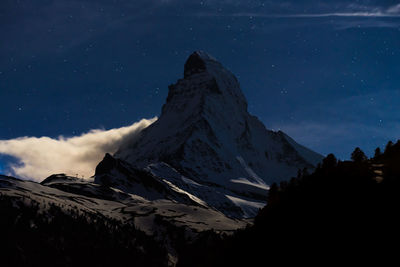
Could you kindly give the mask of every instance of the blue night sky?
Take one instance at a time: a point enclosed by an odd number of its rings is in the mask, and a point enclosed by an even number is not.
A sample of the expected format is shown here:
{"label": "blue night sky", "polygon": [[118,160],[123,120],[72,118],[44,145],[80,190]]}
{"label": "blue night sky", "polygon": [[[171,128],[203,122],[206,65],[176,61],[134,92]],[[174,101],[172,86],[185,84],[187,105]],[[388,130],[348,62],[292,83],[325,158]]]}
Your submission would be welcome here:
{"label": "blue night sky", "polygon": [[[400,1],[328,1],[310,0],[262,1],[212,0],[208,1],[176,0],[106,0],[91,1],[81,0],[2,0],[0,4],[0,140],[12,139],[23,136],[74,136],[96,128],[110,129],[132,124],[142,118],[149,118],[159,114],[167,94],[167,86],[183,76],[183,64],[190,53],[200,49],[212,54],[236,75],[248,100],[250,112],[259,117],[269,129],[281,129],[299,142],[323,154],[332,153],[345,160],[357,145],[370,155],[377,146],[383,146],[390,140],[398,140],[400,130]],[[0,172],[7,161],[4,156],[0,161]]]}

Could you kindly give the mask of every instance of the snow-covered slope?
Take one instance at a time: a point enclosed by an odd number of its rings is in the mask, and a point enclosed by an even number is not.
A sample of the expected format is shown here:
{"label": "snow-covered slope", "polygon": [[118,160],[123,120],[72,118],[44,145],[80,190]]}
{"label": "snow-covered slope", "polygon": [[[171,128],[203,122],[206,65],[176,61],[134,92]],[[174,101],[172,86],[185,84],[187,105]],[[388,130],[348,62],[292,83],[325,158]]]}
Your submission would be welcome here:
{"label": "snow-covered slope", "polygon": [[126,193],[114,188],[101,185],[78,178],[58,174],[49,177],[40,184],[35,182],[25,181],[11,177],[0,175],[0,197],[6,197],[12,200],[16,209],[22,204],[26,206],[38,206],[41,216],[46,217],[53,206],[60,208],[68,215],[76,214],[96,215],[115,220],[123,224],[132,225],[158,241],[163,242],[172,258],[177,256],[174,248],[168,245],[176,239],[177,232],[183,233],[187,241],[195,239],[200,232],[213,230],[220,233],[230,234],[237,229],[245,227],[249,222],[228,218],[222,213],[210,208],[199,205],[189,205],[172,200],[162,199],[150,201],[136,195]]}
{"label": "snow-covered slope", "polygon": [[[176,84],[170,86],[167,100],[162,109],[161,115],[157,121],[142,131],[139,137],[132,142],[123,145],[114,156],[122,164],[132,169],[145,171],[152,174],[152,180],[158,181],[175,191],[183,190],[195,199],[219,210],[228,215],[242,217],[255,215],[260,204],[265,202],[265,197],[270,184],[295,176],[298,169],[313,168],[322,156],[298,144],[284,133],[267,130],[263,124],[254,116],[250,115],[247,110],[247,102],[234,75],[212,57],[200,50],[190,56],[185,64],[183,79],[179,79]],[[114,170],[107,173],[107,181],[122,186],[127,180],[126,175]],[[141,194],[137,191],[141,186],[142,182],[135,181],[134,184],[124,185],[124,190]],[[95,181],[101,184],[103,180],[97,175]],[[244,207],[243,203],[254,203]]]}

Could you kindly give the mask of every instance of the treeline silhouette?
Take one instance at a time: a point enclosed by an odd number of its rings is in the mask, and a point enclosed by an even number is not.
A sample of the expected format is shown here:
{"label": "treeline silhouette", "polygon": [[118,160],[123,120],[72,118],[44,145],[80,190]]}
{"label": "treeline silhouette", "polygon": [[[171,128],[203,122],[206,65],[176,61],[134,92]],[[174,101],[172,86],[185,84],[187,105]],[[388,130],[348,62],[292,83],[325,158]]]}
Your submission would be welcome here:
{"label": "treeline silhouette", "polygon": [[128,266],[165,266],[167,256],[165,250],[151,238],[147,236],[132,225],[121,223],[98,214],[94,214],[77,210],[72,208],[67,210],[51,203],[46,212],[41,211],[42,206],[35,202],[30,202],[25,199],[14,198],[0,194],[0,266]]}
{"label": "treeline silhouette", "polygon": [[221,237],[212,232],[205,233],[194,243],[185,247],[185,251],[180,252],[181,258],[177,266],[273,266],[291,263],[324,266],[333,264],[340,265],[359,265],[363,263],[383,265],[385,261],[391,260],[391,266],[398,264],[400,222],[399,218],[400,206],[400,141],[395,144],[389,141],[383,153],[378,147],[373,158],[368,159],[361,149],[356,148],[351,156],[352,161],[338,161],[333,154],[329,154],[311,174],[306,170],[301,170],[296,177],[287,182],[272,185],[268,197],[268,203],[259,213],[253,226],[237,232],[231,236]]}

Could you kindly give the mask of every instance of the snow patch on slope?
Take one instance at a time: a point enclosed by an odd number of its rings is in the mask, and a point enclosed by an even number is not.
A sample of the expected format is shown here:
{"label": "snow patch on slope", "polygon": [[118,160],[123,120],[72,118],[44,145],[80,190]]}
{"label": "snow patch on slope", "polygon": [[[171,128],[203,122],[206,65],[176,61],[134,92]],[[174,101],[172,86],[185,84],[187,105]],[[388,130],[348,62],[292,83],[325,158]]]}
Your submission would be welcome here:
{"label": "snow patch on slope", "polygon": [[[253,170],[249,167],[241,156],[237,156],[236,158],[240,163],[250,177],[256,181],[256,183],[250,183],[253,184],[259,187],[264,188],[268,190],[269,187],[268,186]],[[233,180],[237,182],[243,181],[243,179],[240,180]]]}
{"label": "snow patch on slope", "polygon": [[245,178],[240,178],[236,179],[233,179],[229,180],[233,183],[241,184],[246,185],[247,185],[259,188],[267,191],[268,189],[269,191],[269,186],[265,184],[261,184],[252,182]]}
{"label": "snow patch on slope", "polygon": [[197,183],[194,181],[183,176],[181,178],[185,183],[196,186],[203,186],[201,185],[198,183]]}
{"label": "snow patch on slope", "polygon": [[206,203],[200,199],[184,190],[183,190],[176,186],[172,183],[164,179],[162,180],[169,185],[173,190],[179,193],[187,195],[190,199],[205,207],[207,207],[207,203]]}
{"label": "snow patch on slope", "polygon": [[226,197],[232,201],[235,205],[241,208],[244,213],[244,216],[248,218],[253,217],[257,214],[258,210],[262,208],[266,205],[266,203],[260,202],[249,201],[241,198],[230,196],[232,195],[226,195]]}

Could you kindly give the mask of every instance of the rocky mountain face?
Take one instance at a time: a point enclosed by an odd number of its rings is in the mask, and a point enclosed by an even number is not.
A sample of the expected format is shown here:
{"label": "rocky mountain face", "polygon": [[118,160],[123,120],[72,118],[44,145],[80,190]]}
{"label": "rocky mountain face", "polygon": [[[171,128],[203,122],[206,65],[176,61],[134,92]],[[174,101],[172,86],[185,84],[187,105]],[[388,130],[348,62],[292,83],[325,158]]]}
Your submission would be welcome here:
{"label": "rocky mountain face", "polygon": [[112,186],[150,199],[166,198],[179,202],[190,202],[214,208],[229,216],[240,218],[254,216],[260,207],[264,206],[269,185],[295,176],[298,170],[306,168],[311,169],[321,160],[322,156],[298,144],[286,134],[269,130],[254,116],[248,113],[246,100],[234,75],[211,56],[200,50],[192,54],[185,63],[183,79],[179,79],[176,84],[170,85],[167,99],[162,109],[161,115],[157,121],[142,131],[139,137],[124,145],[112,156],[108,154],[96,169],[95,183]]}

